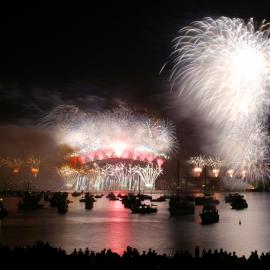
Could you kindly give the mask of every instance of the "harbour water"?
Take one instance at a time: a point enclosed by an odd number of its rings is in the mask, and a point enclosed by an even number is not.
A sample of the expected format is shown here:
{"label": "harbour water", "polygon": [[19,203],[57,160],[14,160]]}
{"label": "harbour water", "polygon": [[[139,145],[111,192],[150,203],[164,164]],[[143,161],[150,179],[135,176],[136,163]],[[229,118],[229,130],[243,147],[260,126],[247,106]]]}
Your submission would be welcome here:
{"label": "harbour water", "polygon": [[218,208],[220,216],[219,223],[208,225],[201,225],[199,214],[202,206],[196,206],[195,215],[175,217],[171,217],[168,211],[168,201],[157,203],[158,214],[145,215],[131,214],[130,209],[125,209],[120,201],[110,201],[106,198],[97,199],[92,210],[84,210],[84,204],[79,202],[79,198],[69,197],[74,202],[69,205],[69,212],[64,215],[58,214],[55,208],[47,207],[43,209],[32,211],[16,211],[17,198],[6,198],[5,203],[12,212],[8,217],[0,221],[0,242],[8,246],[31,244],[37,240],[47,241],[54,246],[61,247],[70,252],[75,248],[83,248],[88,247],[92,250],[99,251],[104,248],[110,248],[114,251],[121,253],[126,249],[127,245],[135,247],[141,251],[151,248],[160,253],[172,254],[177,250],[189,250],[193,252],[196,245],[199,245],[201,249],[223,249],[229,251],[235,251],[239,255],[249,255],[251,251],[265,252],[270,250],[270,235],[269,231],[270,217],[269,209],[270,201],[270,193],[249,192],[244,194],[249,206],[246,210],[232,210],[229,204],[224,203],[224,194],[218,193],[214,194],[220,201]]}

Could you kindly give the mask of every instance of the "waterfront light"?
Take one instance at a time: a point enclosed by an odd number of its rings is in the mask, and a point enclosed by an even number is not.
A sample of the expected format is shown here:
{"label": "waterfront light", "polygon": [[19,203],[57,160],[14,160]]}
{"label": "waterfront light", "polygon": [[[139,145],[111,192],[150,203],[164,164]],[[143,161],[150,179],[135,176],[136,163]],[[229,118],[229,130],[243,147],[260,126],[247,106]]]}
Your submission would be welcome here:
{"label": "waterfront light", "polygon": [[32,167],[31,169],[31,173],[34,174],[32,175],[36,177],[39,172],[39,168],[36,168]]}
{"label": "waterfront light", "polygon": [[19,168],[14,168],[13,171],[14,174],[18,174],[19,172]]}
{"label": "waterfront light", "polygon": [[234,170],[230,169],[227,171],[229,176],[231,177],[229,178],[232,178],[234,174]]}
{"label": "waterfront light", "polygon": [[212,171],[215,177],[217,178],[219,173],[219,170],[217,169],[213,169]]}

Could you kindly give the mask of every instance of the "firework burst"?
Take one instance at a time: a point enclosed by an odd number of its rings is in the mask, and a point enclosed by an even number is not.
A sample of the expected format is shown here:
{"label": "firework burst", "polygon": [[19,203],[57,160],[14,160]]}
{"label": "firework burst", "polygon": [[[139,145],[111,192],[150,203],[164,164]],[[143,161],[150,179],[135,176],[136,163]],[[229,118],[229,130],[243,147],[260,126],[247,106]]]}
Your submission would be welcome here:
{"label": "firework burst", "polygon": [[223,164],[221,160],[218,159],[220,158],[215,158],[209,157],[207,160],[207,165],[211,167],[212,168],[212,172],[215,177],[219,177],[218,176],[220,172],[220,170]]}
{"label": "firework burst", "polygon": [[[69,156],[70,165],[58,168],[58,172],[69,186],[81,190],[85,190],[92,188],[96,190],[109,189],[119,189],[138,190],[139,180],[142,180],[142,186],[154,188],[154,183],[157,178],[163,171],[161,167],[165,161],[176,149],[177,145],[174,125],[171,121],[150,117],[147,115],[134,112],[125,108],[119,108],[101,113],[92,113],[84,112],[74,106],[69,105],[57,107],[44,117],[39,126],[46,129],[50,128],[54,135],[58,144],[66,144],[72,147],[75,151]],[[144,165],[138,165],[138,162]]]}
{"label": "firework burst", "polygon": [[171,76],[171,80],[181,96],[193,103],[196,109],[213,128],[217,142],[214,155],[221,157],[223,161],[237,171],[245,169],[245,180],[254,181],[262,178],[268,174],[267,166],[269,159],[267,145],[269,140],[266,126],[270,97],[269,93],[270,73],[270,50],[269,25],[263,22],[257,29],[252,19],[245,23],[242,19],[222,17],[217,19],[206,18],[201,21],[197,21],[179,31],[179,36],[174,40],[173,65]]}

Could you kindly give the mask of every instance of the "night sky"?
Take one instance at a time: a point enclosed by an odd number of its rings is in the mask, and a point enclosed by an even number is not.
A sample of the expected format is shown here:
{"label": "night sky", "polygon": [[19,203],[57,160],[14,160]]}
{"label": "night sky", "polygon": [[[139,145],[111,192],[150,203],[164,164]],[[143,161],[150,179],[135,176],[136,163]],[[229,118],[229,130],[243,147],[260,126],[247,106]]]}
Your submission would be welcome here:
{"label": "night sky", "polygon": [[91,107],[124,103],[136,109],[145,109],[163,117],[169,117],[176,121],[182,150],[194,153],[203,142],[192,122],[188,119],[178,119],[177,114],[178,110],[168,102],[167,98],[171,95],[168,79],[169,69],[160,75],[159,72],[171,52],[171,42],[179,29],[192,21],[206,16],[217,17],[222,15],[240,17],[244,19],[251,17],[258,21],[265,19],[270,20],[266,2],[256,1],[251,5],[242,1],[128,1],[124,4],[116,1],[112,4],[104,3],[81,6],[75,5],[51,6],[41,5],[37,7],[15,6],[8,8],[1,8],[0,23],[0,94],[0,123],[4,124],[29,125],[37,122],[39,118],[56,105],[66,103],[87,107]]}

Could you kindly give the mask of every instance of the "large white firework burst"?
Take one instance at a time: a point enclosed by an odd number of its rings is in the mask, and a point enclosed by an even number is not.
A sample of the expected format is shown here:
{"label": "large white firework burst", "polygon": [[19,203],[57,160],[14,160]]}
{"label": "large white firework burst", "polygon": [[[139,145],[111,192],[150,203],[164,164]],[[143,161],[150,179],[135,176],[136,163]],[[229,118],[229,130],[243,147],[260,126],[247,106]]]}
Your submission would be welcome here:
{"label": "large white firework burst", "polygon": [[181,29],[178,36],[174,41],[173,62],[171,77],[173,84],[179,91],[183,98],[188,99],[213,128],[217,142],[214,155],[221,157],[225,163],[238,169],[245,167],[248,171],[246,179],[252,181],[265,176],[268,172],[267,168],[268,158],[268,135],[266,126],[269,109],[270,57],[269,25],[263,22],[257,28],[251,18],[246,24],[242,19],[222,17],[217,19],[206,18]]}

